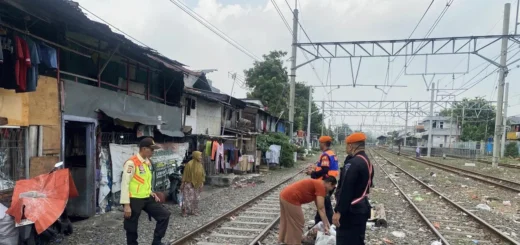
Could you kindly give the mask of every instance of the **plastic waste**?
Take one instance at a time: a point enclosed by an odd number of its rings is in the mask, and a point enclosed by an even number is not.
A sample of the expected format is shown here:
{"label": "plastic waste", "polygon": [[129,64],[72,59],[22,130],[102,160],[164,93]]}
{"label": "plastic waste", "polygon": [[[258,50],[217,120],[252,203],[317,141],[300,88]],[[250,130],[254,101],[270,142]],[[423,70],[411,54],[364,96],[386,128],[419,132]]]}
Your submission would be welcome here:
{"label": "plastic waste", "polygon": [[317,237],[316,238],[315,245],[336,245],[336,236],[331,234],[332,235],[326,235],[324,232],[318,231]]}
{"label": "plastic waste", "polygon": [[441,245],[443,244],[439,241],[434,241],[430,244],[433,245]]}
{"label": "plastic waste", "polygon": [[414,200],[419,202],[425,200],[420,196],[416,196],[414,199]]}
{"label": "plastic waste", "polygon": [[402,238],[406,237],[406,234],[404,232],[398,231],[393,231],[391,234],[396,237],[398,238]]}
{"label": "plastic waste", "polygon": [[5,215],[1,220],[0,218],[0,245],[17,245],[18,243],[18,229],[16,229],[15,224],[13,217],[9,215]]}
{"label": "plastic waste", "polygon": [[479,204],[475,207],[478,209],[487,211],[491,211],[491,207],[486,204]]}
{"label": "plastic waste", "polygon": [[506,206],[511,206],[511,202],[509,201],[503,201],[503,205]]}

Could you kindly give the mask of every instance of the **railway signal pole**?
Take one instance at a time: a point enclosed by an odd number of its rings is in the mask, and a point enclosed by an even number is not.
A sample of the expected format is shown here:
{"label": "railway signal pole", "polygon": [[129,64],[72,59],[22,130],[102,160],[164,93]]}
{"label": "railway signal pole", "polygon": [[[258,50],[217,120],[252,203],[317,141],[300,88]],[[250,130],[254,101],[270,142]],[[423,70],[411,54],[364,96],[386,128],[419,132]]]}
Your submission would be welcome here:
{"label": "railway signal pole", "polygon": [[[508,38],[502,37],[502,42],[500,62],[499,71],[499,81],[497,101],[497,109],[495,124],[494,142],[493,149],[492,167],[498,167],[498,159],[500,152],[500,145],[503,132],[503,104],[504,98],[505,78],[507,75],[508,70],[507,67],[507,56]],[[508,35],[509,30],[510,10],[510,3],[506,3],[504,7],[503,31],[503,35]]]}

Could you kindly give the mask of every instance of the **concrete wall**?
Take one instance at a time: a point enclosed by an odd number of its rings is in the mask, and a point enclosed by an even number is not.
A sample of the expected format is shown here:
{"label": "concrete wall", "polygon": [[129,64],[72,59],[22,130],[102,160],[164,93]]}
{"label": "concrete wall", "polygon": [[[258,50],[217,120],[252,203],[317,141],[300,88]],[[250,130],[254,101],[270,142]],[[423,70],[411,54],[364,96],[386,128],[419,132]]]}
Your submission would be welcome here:
{"label": "concrete wall", "polygon": [[193,131],[194,134],[206,134],[206,129],[209,135],[220,135],[221,126],[222,110],[222,105],[218,103],[214,102],[210,102],[202,99],[197,100],[196,121],[196,127],[197,131]]}

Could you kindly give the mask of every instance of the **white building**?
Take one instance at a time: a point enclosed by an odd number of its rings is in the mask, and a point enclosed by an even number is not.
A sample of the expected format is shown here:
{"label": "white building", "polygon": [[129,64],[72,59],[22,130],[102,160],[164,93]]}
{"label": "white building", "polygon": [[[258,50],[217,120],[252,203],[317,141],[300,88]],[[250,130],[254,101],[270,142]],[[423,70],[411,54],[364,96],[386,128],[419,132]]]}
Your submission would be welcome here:
{"label": "white building", "polygon": [[[431,118],[432,120],[432,147],[448,147],[459,140],[460,132],[456,120],[453,120],[449,117],[435,116]],[[426,130],[422,135],[424,142],[427,142],[429,134],[430,125],[430,118],[428,117],[423,120],[424,129]]]}

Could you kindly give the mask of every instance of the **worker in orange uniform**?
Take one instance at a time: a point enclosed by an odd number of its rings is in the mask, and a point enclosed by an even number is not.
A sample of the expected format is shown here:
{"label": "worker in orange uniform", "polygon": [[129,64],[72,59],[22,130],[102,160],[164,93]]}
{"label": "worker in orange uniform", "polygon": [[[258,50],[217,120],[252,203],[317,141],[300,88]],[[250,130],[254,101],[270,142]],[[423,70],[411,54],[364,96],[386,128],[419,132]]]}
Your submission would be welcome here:
{"label": "worker in orange uniform", "polygon": [[344,163],[341,174],[336,193],[336,206],[334,210],[333,222],[336,226],[336,245],[364,245],[366,227],[366,223],[370,217],[371,209],[367,196],[373,184],[373,178],[374,174],[373,167],[368,158],[365,152],[365,148],[366,134],[359,132],[349,135],[346,139],[347,146],[346,149],[348,155]]}
{"label": "worker in orange uniform", "polygon": [[[339,166],[337,157],[335,153],[331,150],[332,138],[329,136],[321,136],[319,139],[320,144],[320,148],[322,152],[319,159],[316,163],[314,170],[311,168],[308,169],[307,174],[311,176],[311,178],[316,179],[323,179],[330,176],[338,178],[339,172]],[[326,214],[329,224],[332,220],[333,210],[331,200],[331,196],[334,191],[333,189],[325,198],[325,204]],[[322,221],[319,213],[316,213],[315,218],[315,222],[316,224]]]}
{"label": "worker in orange uniform", "polygon": [[[325,213],[324,201],[326,194],[335,188],[337,181],[335,177],[327,177],[322,180],[310,179],[304,179],[291,184],[283,189],[280,194],[280,210],[279,243],[289,245],[298,245],[302,244],[303,229],[305,224],[305,219],[301,205],[314,202],[319,214],[326,220]],[[326,234],[329,231],[330,223],[324,220],[323,225]]]}
{"label": "worker in orange uniform", "polygon": [[[154,150],[159,148],[152,139],[148,137],[141,140],[139,144],[139,153],[133,156],[124,163],[121,185],[121,193],[120,202],[124,207],[124,228],[126,232],[127,245],[137,245],[138,231],[138,224],[141,211],[145,211],[150,216],[154,218],[157,222],[153,237],[152,245],[164,245],[161,241],[165,235],[168,227],[170,212],[159,203],[160,199],[156,194],[152,192],[152,173],[150,168],[151,164],[149,158],[152,157]],[[146,231],[141,230],[141,232],[150,232]]]}

